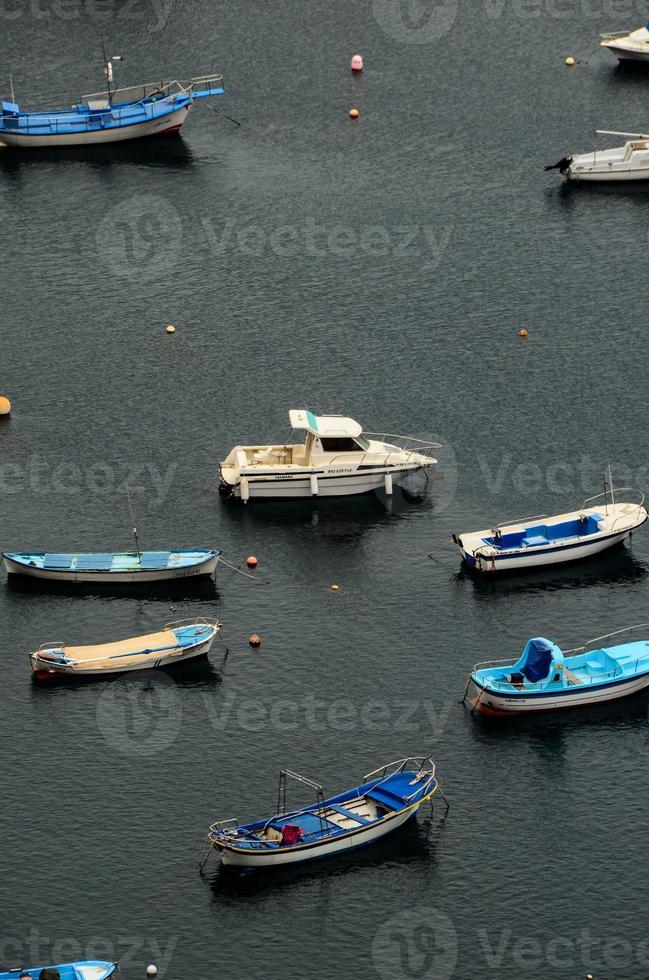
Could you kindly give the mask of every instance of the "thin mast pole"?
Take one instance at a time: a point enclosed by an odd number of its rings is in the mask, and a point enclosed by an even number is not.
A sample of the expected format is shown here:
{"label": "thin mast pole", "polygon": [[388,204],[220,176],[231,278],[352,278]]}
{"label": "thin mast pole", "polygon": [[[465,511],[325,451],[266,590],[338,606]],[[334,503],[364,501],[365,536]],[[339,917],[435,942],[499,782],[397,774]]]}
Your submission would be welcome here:
{"label": "thin mast pole", "polygon": [[608,511],[607,492],[607,488],[606,475],[604,475],[604,495],[605,511],[605,515],[608,516]]}
{"label": "thin mast pole", "polygon": [[10,75],[10,79],[11,99],[12,103],[15,103],[14,89],[13,84],[13,77],[11,73]]}
{"label": "thin mast pole", "polygon": [[610,488],[611,500],[613,506],[615,502],[614,494],[614,490],[612,480],[611,467],[609,462],[608,466],[609,484]]}
{"label": "thin mast pole", "polygon": [[128,503],[132,526],[132,532],[134,536],[138,558],[141,562],[141,553],[139,544],[139,540],[138,531],[135,522],[131,501],[130,490],[127,489],[127,497]]}

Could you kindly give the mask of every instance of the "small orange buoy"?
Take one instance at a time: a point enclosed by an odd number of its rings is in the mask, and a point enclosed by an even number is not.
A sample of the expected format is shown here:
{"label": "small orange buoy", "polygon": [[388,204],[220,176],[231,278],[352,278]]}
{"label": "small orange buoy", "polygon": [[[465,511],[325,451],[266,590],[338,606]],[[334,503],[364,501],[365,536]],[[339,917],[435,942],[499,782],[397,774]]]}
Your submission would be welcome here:
{"label": "small orange buoy", "polygon": [[11,410],[11,405],[10,400],[6,397],[0,395],[0,415],[4,416],[10,414]]}
{"label": "small orange buoy", "polygon": [[174,325],[170,324],[169,323],[166,327],[166,333],[169,334],[174,334],[176,329]]}
{"label": "small orange buoy", "polygon": [[257,566],[258,562],[257,558],[254,556],[250,556],[246,558],[246,563],[249,568],[254,568]]}
{"label": "small orange buoy", "polygon": [[521,328],[518,333],[519,337],[520,337],[524,338],[528,336],[528,333],[526,329],[522,328]]}
{"label": "small orange buoy", "polygon": [[249,643],[251,647],[256,648],[260,647],[262,642],[260,636],[257,634],[252,634],[249,638]]}
{"label": "small orange buoy", "polygon": [[362,56],[359,54],[355,54],[351,60],[351,70],[355,72],[362,72],[364,65]]}
{"label": "small orange buoy", "polygon": [[355,108],[351,108],[348,114],[351,119],[357,119],[359,116],[359,111]]}

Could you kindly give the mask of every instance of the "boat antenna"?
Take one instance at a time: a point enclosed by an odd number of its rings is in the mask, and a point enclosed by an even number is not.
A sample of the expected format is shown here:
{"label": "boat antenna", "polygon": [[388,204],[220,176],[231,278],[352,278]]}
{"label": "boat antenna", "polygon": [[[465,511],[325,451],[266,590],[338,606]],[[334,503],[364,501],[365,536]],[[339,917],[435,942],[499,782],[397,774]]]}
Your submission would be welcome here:
{"label": "boat antenna", "polygon": [[15,103],[14,89],[13,82],[13,77],[11,73],[10,76],[10,81],[11,99],[12,103]]}
{"label": "boat antenna", "polygon": [[604,497],[605,511],[605,515],[608,516],[608,512],[607,491],[607,485],[606,476],[604,473]]}
{"label": "boat antenna", "polygon": [[141,552],[139,544],[139,537],[137,528],[135,522],[132,506],[130,491],[127,487],[127,497],[132,527],[132,532],[134,536],[138,558],[138,560],[141,560]]}
{"label": "boat antenna", "polygon": [[614,493],[614,489],[612,480],[611,467],[609,462],[608,467],[608,472],[610,491],[611,499],[611,503],[613,506],[615,502]]}

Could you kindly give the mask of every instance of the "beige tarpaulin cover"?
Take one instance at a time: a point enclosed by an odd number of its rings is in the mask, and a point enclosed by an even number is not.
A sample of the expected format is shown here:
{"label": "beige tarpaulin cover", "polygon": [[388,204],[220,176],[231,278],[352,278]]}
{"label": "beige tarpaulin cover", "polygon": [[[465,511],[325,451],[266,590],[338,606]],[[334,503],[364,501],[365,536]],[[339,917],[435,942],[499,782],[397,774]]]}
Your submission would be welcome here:
{"label": "beige tarpaulin cover", "polygon": [[[172,630],[164,630],[159,632],[122,640],[110,643],[76,647],[72,646],[66,646],[62,648],[66,657],[73,661],[79,662],[86,661],[101,661],[119,655],[125,665],[143,656],[148,657],[147,650],[158,650],[162,657],[171,650],[161,651],[160,647],[178,647],[178,641]],[[133,653],[133,657],[126,656]]]}

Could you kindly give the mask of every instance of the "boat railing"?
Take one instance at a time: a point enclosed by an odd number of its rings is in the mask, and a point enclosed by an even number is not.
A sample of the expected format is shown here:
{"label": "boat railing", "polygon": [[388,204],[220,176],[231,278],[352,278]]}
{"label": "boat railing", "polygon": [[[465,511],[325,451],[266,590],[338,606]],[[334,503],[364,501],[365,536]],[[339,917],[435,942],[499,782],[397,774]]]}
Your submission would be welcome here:
{"label": "boat railing", "polygon": [[38,648],[36,652],[38,653],[48,651],[62,651],[65,645],[63,641],[48,641],[41,644]]}
{"label": "boat railing", "polygon": [[[179,94],[186,90],[180,82],[176,80],[160,81],[129,86],[117,89],[112,89],[110,93],[110,103],[114,100],[137,103],[158,94],[162,97],[166,97],[172,94]],[[105,88],[103,91],[81,95],[82,102],[87,102],[93,100],[107,100],[107,92]]]}
{"label": "boat railing", "polygon": [[495,525],[494,531],[515,525],[526,523],[533,520],[538,520],[547,519],[549,515],[543,514],[533,515],[503,522],[501,522]]}
{"label": "boat railing", "polygon": [[219,631],[222,625],[217,621],[211,621],[203,617],[194,617],[186,619],[170,621],[164,624],[164,630],[172,630],[192,626],[203,626],[207,628],[213,628]]}
{"label": "boat railing", "polygon": [[641,623],[618,630],[592,639],[580,646],[565,650],[564,654],[575,654],[581,652],[586,652],[594,647],[595,643],[602,645],[604,641],[608,640],[613,637],[618,637],[624,634],[628,634],[630,638],[635,630],[644,629],[649,630],[649,623]]}
{"label": "boat railing", "polygon": [[600,33],[600,38],[604,40],[625,37],[629,35],[629,31],[627,30],[625,31],[612,32],[604,33]]}
{"label": "boat railing", "polygon": [[383,778],[404,771],[410,763],[423,772],[426,766],[430,767],[429,771],[434,777],[435,771],[435,763],[431,757],[422,757],[405,757],[386,764],[365,775],[363,782],[366,783],[375,777]]}
{"label": "boat railing", "polygon": [[364,431],[363,436],[374,437],[377,441],[384,442],[388,440],[401,440],[402,445],[397,444],[397,448],[400,453],[405,453],[410,456],[415,455],[423,455],[433,460],[433,450],[442,448],[441,444],[429,440],[425,440],[418,437],[382,432],[384,433]]}
{"label": "boat railing", "polygon": [[645,497],[644,493],[637,488],[631,487],[619,487],[621,488],[612,487],[604,490],[586,499],[583,503],[580,509],[584,510],[594,507],[593,502],[597,500],[603,500],[605,508],[608,504],[615,505],[615,495],[623,492],[636,494],[639,498],[637,502],[631,501],[624,501],[625,503],[630,502],[639,510],[644,505]]}

